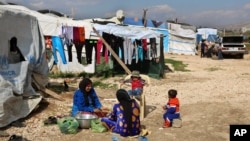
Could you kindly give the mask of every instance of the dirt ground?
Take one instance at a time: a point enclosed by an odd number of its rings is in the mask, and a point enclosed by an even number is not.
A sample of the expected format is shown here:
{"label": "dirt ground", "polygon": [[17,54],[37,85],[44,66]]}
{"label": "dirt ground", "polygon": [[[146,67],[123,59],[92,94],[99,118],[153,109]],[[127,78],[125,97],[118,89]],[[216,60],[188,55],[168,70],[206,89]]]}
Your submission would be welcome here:
{"label": "dirt ground", "polygon": [[[166,78],[159,80],[152,78],[149,86],[145,88],[146,100],[147,107],[146,116],[142,123],[151,134],[147,136],[148,140],[153,141],[215,141],[229,141],[229,124],[250,124],[250,105],[249,101],[250,97],[250,55],[248,54],[242,59],[227,58],[222,60],[216,60],[209,58],[201,58],[198,56],[193,56],[166,54],[165,58],[168,58],[181,61],[186,64],[189,71],[185,72],[179,72],[175,71],[166,73]],[[15,127],[8,127],[4,129],[7,133],[21,135],[26,138],[33,141],[52,141],[56,140],[67,141],[71,140],[76,141],[111,141],[113,134],[108,132],[104,133],[94,133],[90,130],[84,129],[80,130],[77,134],[66,135],[61,133],[57,125],[44,126],[43,121],[50,116],[68,115],[71,109],[73,92],[77,87],[78,83],[70,83],[70,91],[60,93],[61,96],[65,98],[65,101],[60,101],[51,97],[46,98],[41,102],[40,107],[24,120],[26,127],[19,128]],[[181,105],[180,109],[182,121],[182,128],[168,128],[162,129],[161,126],[163,121],[162,117],[163,111],[161,107],[167,102],[167,91],[172,88],[177,89]],[[115,93],[116,89],[112,88],[102,89],[96,87],[96,89],[101,101],[105,107],[111,107],[114,102],[103,99],[111,98],[115,98]],[[123,77],[111,77],[103,82],[115,85]],[[125,138],[119,137],[120,141],[137,141],[139,138]],[[9,138],[0,138],[0,140],[6,140]]]}

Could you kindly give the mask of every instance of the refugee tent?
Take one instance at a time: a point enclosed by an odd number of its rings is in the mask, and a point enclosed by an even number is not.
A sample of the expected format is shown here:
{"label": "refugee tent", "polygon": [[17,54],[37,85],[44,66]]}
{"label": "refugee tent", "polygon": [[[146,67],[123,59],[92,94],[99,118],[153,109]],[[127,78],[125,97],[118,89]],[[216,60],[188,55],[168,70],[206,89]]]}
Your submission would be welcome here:
{"label": "refugee tent", "polygon": [[[26,117],[37,105],[41,100],[41,96],[36,92],[32,86],[32,74],[34,73],[42,77],[43,81],[39,82],[44,88],[47,83],[48,67],[45,57],[45,50],[43,34],[37,18],[27,12],[22,11],[13,9],[6,5],[0,5],[0,33],[1,31],[0,40],[0,50],[1,48],[0,57],[0,99],[0,127],[3,127],[18,119]],[[21,53],[24,57],[25,61],[14,63],[10,63],[10,55],[14,56],[10,50],[10,39],[15,36],[17,40],[17,45],[19,48]]]}
{"label": "refugee tent", "polygon": [[197,30],[197,34],[196,32],[197,36],[196,34],[197,38],[196,36],[197,40],[197,44],[199,44],[203,38],[204,39],[205,39],[210,42],[216,42],[218,40],[217,29],[209,28],[200,28],[198,29]]}
{"label": "refugee tent", "polygon": [[[106,38],[116,52],[125,64],[132,70],[138,70],[142,73],[145,73],[153,77],[158,78],[162,77],[163,71],[163,63],[164,59],[163,50],[161,50],[162,46],[162,44],[160,40],[162,35],[161,33],[145,28],[140,27],[136,26],[125,26],[113,24],[110,23],[105,25],[99,24],[93,24],[93,26],[97,31],[101,32],[102,36],[108,38]],[[142,54],[143,55],[141,59],[139,59],[138,51],[144,45],[139,45],[143,42],[142,40],[146,41],[146,48]],[[120,64],[116,65],[115,66],[116,62],[114,62],[114,71],[117,71],[117,66],[119,69]],[[118,42],[122,40],[122,44],[119,45],[115,44],[112,45],[112,42]],[[110,41],[110,37],[114,39],[114,41]],[[146,57],[144,59],[144,56],[148,56]],[[153,48],[151,47],[154,46]]]}
{"label": "refugee tent", "polygon": [[196,53],[196,34],[193,30],[189,29],[183,29],[180,24],[170,23],[168,23],[169,31],[169,53],[181,54],[188,55],[195,55]]}
{"label": "refugee tent", "polygon": [[151,29],[153,30],[161,33],[163,37],[163,49],[164,53],[168,53],[169,51],[169,31],[166,29],[161,29],[155,28],[157,29]]}
{"label": "refugee tent", "polygon": [[[79,73],[81,72],[94,73],[95,71],[94,61],[92,64],[87,64],[79,63],[77,57],[77,49],[74,43],[70,49],[65,43],[64,40],[65,31],[62,30],[66,28],[64,27],[69,27],[73,28],[75,27],[80,28],[80,27],[84,28],[85,39],[90,37],[90,32],[92,31],[92,27],[90,22],[89,21],[79,20],[74,20],[70,18],[64,17],[53,16],[50,14],[43,14],[36,11],[31,10],[25,7],[17,5],[4,5],[7,7],[14,10],[27,13],[37,18],[42,32],[44,37],[49,37],[49,41],[53,39],[55,44],[50,48],[46,46],[47,57],[51,54],[53,56],[47,58],[49,62],[48,62],[50,70],[54,65],[56,65],[59,71],[62,72],[66,72]],[[82,56],[85,56],[85,50],[86,49],[82,48],[81,53]],[[72,56],[72,60],[70,60],[68,55],[70,51]],[[62,42],[59,41],[62,40]]]}

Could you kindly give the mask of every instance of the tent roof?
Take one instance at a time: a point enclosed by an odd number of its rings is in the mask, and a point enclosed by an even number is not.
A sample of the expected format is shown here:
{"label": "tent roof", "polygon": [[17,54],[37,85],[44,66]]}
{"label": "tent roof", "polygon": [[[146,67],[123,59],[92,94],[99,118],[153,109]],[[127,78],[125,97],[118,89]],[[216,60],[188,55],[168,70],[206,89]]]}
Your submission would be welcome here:
{"label": "tent roof", "polygon": [[217,35],[217,29],[209,28],[201,28],[197,29],[197,34],[203,34],[210,35],[208,34]]}
{"label": "tent roof", "polygon": [[159,38],[161,33],[145,28],[133,26],[124,26],[113,24],[102,25],[100,24],[93,24],[93,26],[96,30],[104,32],[111,34],[113,34],[120,37],[124,37],[137,39],[150,38]]}
{"label": "tent roof", "polygon": [[43,14],[51,13],[59,17],[64,17],[65,15],[65,14],[52,10],[46,9],[42,9],[44,10],[39,10],[37,11]]}
{"label": "tent roof", "polygon": [[87,34],[84,36],[89,37],[89,34],[92,29],[91,23],[87,21],[81,20],[74,20],[69,18],[63,17],[57,17],[45,14],[43,14],[33,10],[31,10],[23,6],[17,5],[1,5],[1,9],[3,9],[7,11],[11,11],[17,13],[23,14],[24,13],[33,16],[37,18],[40,26],[44,35],[57,36],[59,35],[59,30],[61,25],[74,26],[82,26],[84,27]]}

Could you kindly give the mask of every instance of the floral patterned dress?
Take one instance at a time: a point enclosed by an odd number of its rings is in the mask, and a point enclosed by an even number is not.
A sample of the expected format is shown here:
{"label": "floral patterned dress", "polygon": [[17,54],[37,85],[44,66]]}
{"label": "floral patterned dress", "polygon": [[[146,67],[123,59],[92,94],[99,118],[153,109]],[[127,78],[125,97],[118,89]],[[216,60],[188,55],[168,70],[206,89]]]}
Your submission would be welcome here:
{"label": "floral patterned dress", "polygon": [[101,121],[105,123],[111,130],[112,128],[112,132],[120,134],[120,135],[125,137],[126,136],[132,136],[139,135],[140,131],[140,113],[138,104],[137,104],[135,100],[132,104],[132,127],[131,131],[129,131],[127,123],[124,116],[124,112],[123,108],[119,103],[114,105],[113,107],[113,111],[106,117],[102,118]]}

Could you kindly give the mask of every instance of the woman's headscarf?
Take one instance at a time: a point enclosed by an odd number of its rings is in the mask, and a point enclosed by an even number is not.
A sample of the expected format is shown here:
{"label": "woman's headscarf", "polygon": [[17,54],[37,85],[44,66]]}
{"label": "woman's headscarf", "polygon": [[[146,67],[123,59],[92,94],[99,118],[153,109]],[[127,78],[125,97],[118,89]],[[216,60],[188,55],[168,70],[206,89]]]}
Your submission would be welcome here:
{"label": "woman's headscarf", "polygon": [[117,89],[116,96],[119,102],[122,106],[124,110],[124,115],[125,119],[127,122],[128,123],[129,131],[131,131],[132,127],[132,101],[133,101],[130,97],[125,89],[119,89],[118,91]]}
{"label": "woman's headscarf", "polygon": [[92,94],[92,90],[91,89],[88,93],[86,90],[86,86],[88,85],[92,85],[92,81],[88,78],[83,78],[83,79],[79,84],[79,89],[82,91],[84,98],[85,103],[88,107],[89,105],[89,100],[88,96],[90,96],[92,100],[92,104],[95,105],[95,102]]}

